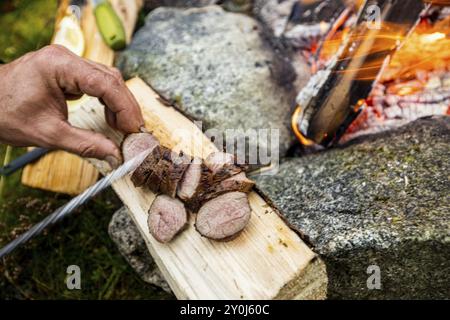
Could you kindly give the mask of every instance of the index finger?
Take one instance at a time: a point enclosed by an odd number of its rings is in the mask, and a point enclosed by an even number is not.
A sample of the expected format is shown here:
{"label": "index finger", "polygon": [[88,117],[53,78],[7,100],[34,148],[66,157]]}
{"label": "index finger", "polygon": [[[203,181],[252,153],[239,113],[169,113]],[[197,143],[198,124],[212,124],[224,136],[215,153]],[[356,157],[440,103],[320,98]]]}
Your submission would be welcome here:
{"label": "index finger", "polygon": [[56,69],[57,79],[60,86],[70,92],[72,90],[76,92],[80,91],[89,95],[100,98],[106,105],[106,106],[115,116],[117,128],[125,133],[130,133],[139,132],[140,127],[144,126],[144,122],[140,108],[136,100],[126,85],[120,73],[117,69],[111,68],[92,62],[83,59],[71,53],[64,53],[65,62],[62,67]]}

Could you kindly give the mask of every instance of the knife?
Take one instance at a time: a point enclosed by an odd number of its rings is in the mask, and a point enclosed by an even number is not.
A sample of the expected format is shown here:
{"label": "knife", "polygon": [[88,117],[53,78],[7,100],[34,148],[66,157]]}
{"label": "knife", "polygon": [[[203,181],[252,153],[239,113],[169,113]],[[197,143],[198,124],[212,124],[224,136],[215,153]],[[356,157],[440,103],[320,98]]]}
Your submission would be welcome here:
{"label": "knife", "polygon": [[8,164],[3,167],[0,168],[0,176],[8,176],[27,165],[37,160],[46,154],[51,151],[51,150],[43,148],[34,148],[33,150],[15,159]]}
{"label": "knife", "polygon": [[136,169],[144,160],[152,149],[143,152],[126,162],[80,194],[45,218],[40,222],[2,248],[0,250],[0,259],[42,232],[47,227],[55,224],[65,217],[71,214],[76,209],[108,187],[113,183]]}

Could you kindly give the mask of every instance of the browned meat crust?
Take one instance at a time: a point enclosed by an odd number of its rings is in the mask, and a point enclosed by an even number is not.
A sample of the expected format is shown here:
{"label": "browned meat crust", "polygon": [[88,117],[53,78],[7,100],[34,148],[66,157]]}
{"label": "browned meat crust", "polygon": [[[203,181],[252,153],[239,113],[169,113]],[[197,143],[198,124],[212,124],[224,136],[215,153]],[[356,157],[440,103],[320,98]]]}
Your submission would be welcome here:
{"label": "browned meat crust", "polygon": [[190,157],[187,156],[182,153],[178,154],[171,152],[169,156],[171,157],[162,159],[167,162],[165,168],[167,168],[164,174],[160,186],[160,191],[165,194],[175,198],[178,184],[182,178],[191,161]]}
{"label": "browned meat crust", "polygon": [[234,155],[222,152],[212,152],[205,160],[205,165],[210,169],[213,174],[213,182],[219,182],[224,180],[245,170],[246,170],[247,166],[246,165],[238,164],[236,163],[236,159]]}
{"label": "browned meat crust", "polygon": [[149,176],[145,184],[149,189],[155,193],[159,192],[165,174],[167,173],[171,166],[171,161],[170,163],[171,155],[172,151],[168,148],[161,146],[160,149],[160,158],[158,162]]}
{"label": "browned meat crust", "polygon": [[151,152],[139,167],[132,173],[131,179],[135,187],[140,187],[145,186],[146,182],[158,163],[161,158],[161,149],[159,145],[156,145]]}
{"label": "browned meat crust", "polygon": [[185,202],[187,207],[191,212],[197,212],[202,204],[222,194],[229,192],[239,192],[248,193],[251,191],[255,184],[253,181],[247,178],[244,171],[233,176],[218,183],[213,184],[208,188],[201,188],[195,195],[195,196]]}

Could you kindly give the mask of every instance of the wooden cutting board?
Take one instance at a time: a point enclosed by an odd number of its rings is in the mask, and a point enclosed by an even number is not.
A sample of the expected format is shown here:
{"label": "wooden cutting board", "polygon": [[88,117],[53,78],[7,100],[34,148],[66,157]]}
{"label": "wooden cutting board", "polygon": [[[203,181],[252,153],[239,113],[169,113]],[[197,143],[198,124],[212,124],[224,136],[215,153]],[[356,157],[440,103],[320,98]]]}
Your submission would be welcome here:
{"label": "wooden cutting board", "polygon": [[[326,297],[327,278],[324,264],[296,233],[292,231],[274,209],[256,192],[250,193],[249,198],[252,214],[249,225],[235,240],[228,242],[220,242],[208,240],[195,231],[193,215],[191,215],[188,228],[169,244],[160,244],[149,233],[147,225],[147,212],[155,196],[151,191],[133,186],[129,175],[113,184],[114,190],[128,208],[154,259],[178,299],[317,299]],[[146,124],[146,128],[154,134],[162,144],[176,150],[182,150],[188,154],[204,158],[210,153],[217,150],[215,146],[196,125],[172,107],[163,104],[156,93],[138,77],[127,81],[127,85],[136,98],[142,110]],[[76,126],[100,132],[118,143],[122,140],[122,135],[108,126],[105,121],[102,106],[97,99],[92,98],[71,115],[70,122]],[[94,161],[95,165],[103,172],[106,171],[104,162]]]}
{"label": "wooden cutting board", "polygon": [[[36,162],[25,167],[22,174],[22,183],[30,187],[74,195],[78,194],[97,181],[99,174],[92,164],[75,155],[61,151],[55,151],[46,155]],[[85,39],[85,49],[84,58],[110,66],[112,66],[114,61],[114,51],[109,48],[103,41],[97,28],[92,7],[89,3],[83,8],[81,24]],[[139,11],[142,6],[142,0],[110,0],[110,1],[124,24],[128,42],[130,42]],[[73,112],[78,109],[86,98],[86,96],[78,101],[73,101],[69,102],[69,113]],[[67,6],[67,2],[61,4]]]}

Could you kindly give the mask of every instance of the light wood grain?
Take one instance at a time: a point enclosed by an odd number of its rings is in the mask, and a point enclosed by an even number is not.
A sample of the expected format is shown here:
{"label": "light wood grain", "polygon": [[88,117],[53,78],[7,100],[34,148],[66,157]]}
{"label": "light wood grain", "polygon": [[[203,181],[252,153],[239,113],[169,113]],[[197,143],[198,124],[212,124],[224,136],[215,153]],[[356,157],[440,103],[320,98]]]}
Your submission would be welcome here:
{"label": "light wood grain", "polygon": [[[75,195],[80,193],[97,181],[99,175],[98,172],[92,164],[75,155],[61,151],[56,151],[46,155],[36,162],[25,167],[22,174],[22,184],[32,187],[62,193]],[[114,51],[107,46],[102,39],[97,27],[92,6],[89,2],[82,10],[81,26],[85,40],[85,47],[84,58],[109,66],[113,66],[114,56]],[[123,22],[127,37],[129,43],[137,19],[138,13],[142,5],[142,0],[110,0],[118,15]],[[82,100],[69,102],[69,112],[76,110],[83,103],[84,99],[80,99]],[[69,1],[63,1],[59,11],[64,12],[63,6],[67,7]]]}
{"label": "light wood grain", "polygon": [[[169,244],[161,244],[154,240],[147,230],[147,212],[155,196],[150,191],[134,187],[128,176],[113,184],[113,188],[130,211],[133,219],[141,232],[154,259],[177,297],[181,299],[263,299],[286,298],[325,298],[326,278],[323,264],[303,241],[288,227],[274,210],[254,191],[248,196],[252,211],[252,215],[249,225],[238,238],[230,242],[215,242],[201,237],[194,229],[192,216],[187,230]],[[217,149],[193,123],[172,107],[165,106],[158,99],[158,95],[140,79],[136,78],[126,82],[137,99],[142,109],[147,126],[163,145],[180,150],[192,155],[204,157]],[[97,100],[92,98],[71,115],[70,121],[77,126],[101,132],[118,142],[122,139],[122,135],[108,127],[105,122],[102,107]],[[101,168],[101,164],[95,163]]]}

